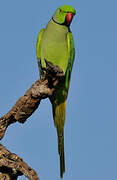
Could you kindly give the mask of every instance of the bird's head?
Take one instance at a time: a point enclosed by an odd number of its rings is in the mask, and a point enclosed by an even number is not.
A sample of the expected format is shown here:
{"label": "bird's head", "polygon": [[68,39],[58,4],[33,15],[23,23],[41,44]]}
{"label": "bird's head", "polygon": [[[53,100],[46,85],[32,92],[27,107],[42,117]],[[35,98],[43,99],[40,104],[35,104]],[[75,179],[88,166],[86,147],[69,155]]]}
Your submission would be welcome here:
{"label": "bird's head", "polygon": [[74,15],[76,14],[76,11],[72,6],[68,5],[65,5],[61,6],[58,8],[53,16],[53,20],[57,23],[63,25],[70,26],[72,20]]}

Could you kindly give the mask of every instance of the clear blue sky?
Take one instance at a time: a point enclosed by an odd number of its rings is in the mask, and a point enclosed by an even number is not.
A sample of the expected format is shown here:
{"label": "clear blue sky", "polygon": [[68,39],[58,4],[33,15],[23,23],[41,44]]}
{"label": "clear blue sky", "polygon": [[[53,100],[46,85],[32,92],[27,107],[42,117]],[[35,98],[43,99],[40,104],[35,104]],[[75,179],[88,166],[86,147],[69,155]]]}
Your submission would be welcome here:
{"label": "clear blue sky", "polygon": [[[113,0],[77,0],[61,0],[63,1],[53,0],[49,1],[45,0],[37,0],[33,1],[25,0],[5,0],[0,2],[0,83],[0,116],[4,115],[14,104],[18,98],[24,94],[34,81],[38,79],[38,70],[35,50],[36,40],[39,30],[45,26],[58,6],[64,4],[68,4],[72,5],[76,8],[77,14],[72,23],[71,28],[75,39],[76,55],[72,76],[67,106],[67,113],[65,129],[65,143],[66,171],[63,180],[111,180],[117,180],[117,9],[117,2]],[[32,167],[37,171],[41,180],[59,180],[59,158],[57,152],[57,141],[56,132],[52,118],[51,106],[48,100],[44,100],[37,111],[30,117],[24,125],[17,123],[9,127],[2,142],[9,150],[19,155]],[[24,176],[18,179],[26,179]]]}

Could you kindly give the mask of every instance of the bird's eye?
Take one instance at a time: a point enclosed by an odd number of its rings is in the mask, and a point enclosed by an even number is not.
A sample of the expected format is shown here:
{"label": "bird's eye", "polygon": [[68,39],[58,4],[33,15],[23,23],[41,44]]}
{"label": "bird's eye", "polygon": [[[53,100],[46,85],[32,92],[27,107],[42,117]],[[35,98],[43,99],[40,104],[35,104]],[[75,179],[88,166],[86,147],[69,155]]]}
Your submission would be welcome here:
{"label": "bird's eye", "polygon": [[62,9],[60,9],[59,12],[62,13]]}

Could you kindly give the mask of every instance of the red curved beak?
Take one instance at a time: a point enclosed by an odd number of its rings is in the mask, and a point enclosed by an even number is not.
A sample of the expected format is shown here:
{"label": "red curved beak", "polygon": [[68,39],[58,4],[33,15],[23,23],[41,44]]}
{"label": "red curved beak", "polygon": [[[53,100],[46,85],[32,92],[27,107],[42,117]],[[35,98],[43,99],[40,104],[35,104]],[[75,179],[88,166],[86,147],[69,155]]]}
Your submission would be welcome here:
{"label": "red curved beak", "polygon": [[73,16],[73,14],[72,13],[67,13],[66,16],[66,21],[69,26],[72,20]]}

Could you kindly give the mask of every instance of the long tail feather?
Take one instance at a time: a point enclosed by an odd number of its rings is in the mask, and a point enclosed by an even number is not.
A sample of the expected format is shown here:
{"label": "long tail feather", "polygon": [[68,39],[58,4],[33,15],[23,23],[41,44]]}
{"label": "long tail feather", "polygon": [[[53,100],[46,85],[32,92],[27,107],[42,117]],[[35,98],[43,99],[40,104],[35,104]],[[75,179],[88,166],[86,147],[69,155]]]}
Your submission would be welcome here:
{"label": "long tail feather", "polygon": [[65,171],[65,161],[64,148],[64,137],[62,133],[60,136],[58,132],[58,150],[60,158],[60,177],[63,178],[63,175]]}
{"label": "long tail feather", "polygon": [[60,104],[59,105],[52,103],[53,107],[53,113],[54,123],[57,129],[58,141],[58,151],[60,159],[60,177],[63,178],[63,175],[65,171],[65,161],[64,146],[64,125],[65,121],[66,105],[66,101],[65,101]]}

